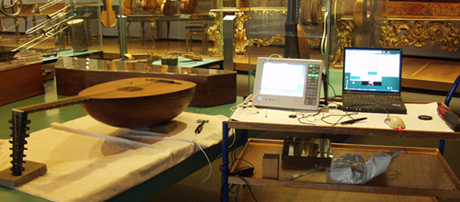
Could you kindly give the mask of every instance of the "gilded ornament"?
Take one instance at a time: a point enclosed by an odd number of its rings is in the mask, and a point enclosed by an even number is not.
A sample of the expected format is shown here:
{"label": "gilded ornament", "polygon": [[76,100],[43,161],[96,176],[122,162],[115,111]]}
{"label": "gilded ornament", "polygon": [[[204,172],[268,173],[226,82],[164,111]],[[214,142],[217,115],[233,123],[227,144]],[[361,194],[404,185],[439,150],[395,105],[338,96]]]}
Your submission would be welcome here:
{"label": "gilded ornament", "polygon": [[380,30],[381,34],[379,43],[385,47],[392,48],[399,45],[406,46],[413,46],[419,48],[426,46],[432,46],[436,45],[441,46],[441,50],[445,51],[446,50],[452,52],[457,51],[460,46],[459,41],[459,36],[460,26],[452,26],[451,22],[432,21],[426,23],[422,21],[416,21],[413,23],[410,21],[389,21],[388,25],[384,24],[380,26]]}
{"label": "gilded ornament", "polygon": [[214,47],[208,50],[211,55],[220,55],[220,49],[222,41],[222,37],[220,33],[220,15],[218,15],[218,12],[210,12],[209,15],[210,17],[214,18],[214,24],[208,28],[208,35],[210,40],[214,43]]}

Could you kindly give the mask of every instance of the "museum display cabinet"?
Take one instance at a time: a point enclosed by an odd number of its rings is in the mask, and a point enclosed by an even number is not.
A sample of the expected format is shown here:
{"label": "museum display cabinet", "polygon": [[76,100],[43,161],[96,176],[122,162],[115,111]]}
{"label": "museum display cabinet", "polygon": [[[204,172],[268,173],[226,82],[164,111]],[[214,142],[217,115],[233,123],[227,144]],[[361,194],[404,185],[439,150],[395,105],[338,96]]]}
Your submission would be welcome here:
{"label": "museum display cabinet", "polygon": [[[220,19],[215,17],[216,13],[210,13],[212,9],[219,8],[219,1],[212,1],[206,0],[200,1],[194,0],[188,1],[170,0],[166,1],[156,0],[145,0],[138,2],[125,0],[117,3],[122,6],[120,11],[125,18],[125,28],[119,30],[120,38],[125,49],[121,51],[133,55],[138,55],[142,53],[137,49],[147,50],[149,55],[155,55],[160,57],[170,55],[170,57],[183,57],[183,53],[193,53],[201,57],[213,57],[215,59],[221,56],[217,54],[209,54],[208,49],[212,49],[212,41],[216,41],[221,30],[214,28],[213,22],[218,23]],[[140,42],[142,49],[135,45]]]}
{"label": "museum display cabinet", "polygon": [[193,62],[190,58],[188,61],[188,66],[170,66],[166,65],[150,64],[143,62],[117,61],[68,57],[60,57],[56,63],[55,70],[57,95],[74,96],[79,94],[83,90],[94,85],[126,78],[137,77],[151,77],[182,80],[196,83],[195,94],[189,106],[208,107],[234,103],[236,100],[236,71],[221,70],[210,68],[210,66],[222,64],[222,60],[205,59],[199,62]]}
{"label": "museum display cabinet", "polygon": [[10,4],[6,4],[2,6],[4,13],[15,13],[11,15],[2,15],[1,19],[3,23],[1,41],[1,45],[3,50],[15,52],[27,52],[34,51],[43,55],[45,62],[48,56],[55,60],[58,54],[72,56],[98,53],[102,51],[102,43],[101,28],[98,21],[101,12],[98,6],[98,1],[72,1],[55,0],[51,1],[14,1]]}
{"label": "museum display cabinet", "polygon": [[[22,51],[34,50],[43,54],[43,56],[53,56],[53,62],[60,56],[77,56],[86,53],[97,53],[101,58],[110,59],[128,59],[139,58],[144,59],[149,56],[162,56],[170,54],[176,56],[182,53],[192,52],[200,56],[214,56],[215,59],[220,57],[221,47],[213,44],[220,44],[221,37],[220,18],[215,16],[221,16],[219,1],[204,0],[200,1],[185,1],[173,0],[169,1],[151,0],[140,1],[130,0],[112,0],[96,1],[92,0],[76,1],[63,0],[45,1],[17,1],[13,4],[3,6],[9,12],[17,11],[18,15],[10,16],[1,15],[4,26],[1,32],[3,36],[1,42],[5,50]],[[61,54],[67,50],[69,54]],[[207,53],[210,48],[212,54]],[[12,10],[6,7],[14,7]]]}
{"label": "museum display cabinet", "polygon": [[[326,76],[329,69],[341,70],[343,65],[343,48],[348,47],[394,48],[403,49],[403,87],[447,92],[457,75],[449,72],[456,72],[460,67],[458,63],[459,55],[459,24],[458,19],[460,15],[458,11],[459,3],[455,1],[409,1],[371,0],[342,0],[306,1],[297,0],[288,5],[290,1],[275,2],[271,1],[224,1],[224,5],[233,6],[237,9],[234,28],[235,70],[249,71],[249,76],[253,76],[253,72],[258,57],[285,57],[319,59],[324,61]],[[248,91],[252,90],[252,83],[250,78]]]}

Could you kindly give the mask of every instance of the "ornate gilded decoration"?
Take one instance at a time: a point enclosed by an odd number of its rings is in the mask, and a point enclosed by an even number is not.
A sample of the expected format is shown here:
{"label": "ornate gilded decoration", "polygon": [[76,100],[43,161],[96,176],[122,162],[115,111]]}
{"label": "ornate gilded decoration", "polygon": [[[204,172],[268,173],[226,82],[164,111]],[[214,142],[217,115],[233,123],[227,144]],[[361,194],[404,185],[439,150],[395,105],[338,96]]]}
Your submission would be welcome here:
{"label": "ornate gilded decoration", "polygon": [[[403,17],[407,16],[416,17],[414,16],[424,17],[437,16],[435,17],[446,16],[453,16],[457,17],[460,16],[460,4],[444,3],[433,3],[411,2],[389,2],[388,5],[388,16],[399,16]],[[385,13],[385,7],[384,7],[382,13]]]}
{"label": "ornate gilded decoration", "polygon": [[267,46],[277,41],[279,41],[283,43],[285,42],[284,36],[283,36],[279,34],[275,36],[268,40],[266,39],[256,39],[258,38],[248,40],[247,37],[246,33],[246,29],[244,27],[244,23],[250,18],[249,15],[248,15],[243,12],[238,12],[237,14],[236,12],[235,31],[234,37],[235,41],[235,54],[239,55],[243,55],[245,52],[247,47],[256,45],[258,46],[262,45],[263,46]]}
{"label": "ornate gilded decoration", "polygon": [[279,1],[255,0],[239,0],[239,8],[246,7],[257,8],[282,7],[287,8],[288,4],[288,1]]}
{"label": "ornate gilded decoration", "polygon": [[352,22],[350,21],[345,21],[339,20],[341,21],[337,21],[337,28],[333,27],[337,30],[337,35],[331,35],[333,43],[332,41],[331,46],[332,44],[331,52],[331,56],[332,66],[339,63],[341,61],[343,61],[343,49],[346,47],[351,47],[353,42],[353,39],[355,28]]}
{"label": "ornate gilded decoration", "polygon": [[[412,2],[389,2],[388,5],[388,12],[387,12],[389,20],[387,23],[380,24],[380,38],[379,43],[383,46],[392,48],[398,45],[407,46],[414,46],[418,48],[425,46],[432,46],[436,45],[441,46],[441,50],[445,51],[445,50],[453,52],[459,48],[459,34],[460,26],[453,26],[451,21],[459,21],[460,13],[460,4],[454,3]],[[416,21],[408,21],[413,18]]]}
{"label": "ornate gilded decoration", "polygon": [[237,12],[234,24],[235,28],[234,39],[235,50],[235,54],[239,55],[244,54],[245,50],[245,49],[248,45],[248,41],[246,33],[246,30],[244,26],[245,21],[249,20],[249,15],[242,13],[244,12]]}
{"label": "ornate gilded decoration", "polygon": [[422,21],[417,21],[413,22],[400,20],[402,21],[391,21],[380,26],[380,38],[379,42],[381,46],[391,48],[393,48],[398,45],[407,46],[414,46],[418,48],[425,46],[439,45],[444,52],[445,50],[453,52],[457,50],[460,46],[460,26],[452,26],[452,22],[445,22],[435,21],[426,23]]}
{"label": "ornate gilded decoration", "polygon": [[236,0],[224,0],[223,3],[223,7],[237,7],[237,5]]}
{"label": "ornate gilded decoration", "polygon": [[237,6],[240,8],[248,8],[249,6],[249,0],[236,0],[238,1]]}
{"label": "ornate gilded decoration", "polygon": [[[284,10],[274,9],[266,10],[260,10],[253,12],[251,16],[250,16],[244,12],[236,12],[235,15],[236,17],[234,23],[234,40],[235,54],[240,55],[245,54],[247,46],[255,46],[253,45],[262,46],[268,46],[275,42],[279,42],[284,43],[285,40],[283,36],[279,34],[269,39],[256,39],[258,38],[248,40],[246,33],[246,29],[244,23],[256,14],[273,16],[278,14],[285,16],[287,12]],[[214,23],[208,30],[209,39],[214,43],[214,47],[208,50],[211,55],[220,55],[221,51],[220,49],[222,44],[222,37],[220,31],[221,24],[219,14],[219,12],[210,12],[209,15],[214,18]]]}
{"label": "ornate gilded decoration", "polygon": [[211,55],[220,55],[220,49],[222,42],[222,36],[220,32],[220,17],[219,12],[209,12],[209,16],[213,18],[214,18],[214,24],[208,28],[208,33],[209,39],[213,42],[214,46],[213,48],[209,48],[209,50],[208,50]]}
{"label": "ornate gilded decoration", "polygon": [[[419,48],[436,45],[440,46],[440,50],[453,52],[458,50],[460,46],[460,25],[452,24],[453,21],[460,21],[460,5],[457,0],[455,3],[429,2],[425,2],[419,1],[415,2],[401,1],[389,1],[380,3],[379,11],[375,17],[376,23],[375,22],[376,29],[380,32],[378,42],[380,47],[393,48],[397,46],[413,46]],[[355,32],[357,28],[353,26],[353,18],[346,18],[353,14],[349,12],[345,12],[345,18],[340,19],[336,19],[338,33],[336,38],[337,42],[337,47],[333,47],[331,53],[331,60],[333,65],[340,63],[343,59],[343,47],[352,46]],[[345,4],[345,7],[350,6],[350,4]],[[350,10],[348,7],[345,11]]]}
{"label": "ornate gilded decoration", "polygon": [[253,15],[251,15],[251,17],[256,14],[263,16],[268,16],[272,17],[276,15],[286,16],[287,11],[285,10],[278,9],[272,10],[274,9],[269,10],[265,9],[266,10],[258,10],[254,11]]}

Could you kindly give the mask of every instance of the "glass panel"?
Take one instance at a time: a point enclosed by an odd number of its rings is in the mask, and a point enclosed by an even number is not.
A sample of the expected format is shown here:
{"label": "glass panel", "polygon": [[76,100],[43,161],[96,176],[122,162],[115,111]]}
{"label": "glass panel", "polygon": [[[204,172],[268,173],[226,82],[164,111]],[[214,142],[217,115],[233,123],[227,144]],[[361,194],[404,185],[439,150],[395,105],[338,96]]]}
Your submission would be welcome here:
{"label": "glass panel", "polygon": [[343,51],[345,47],[368,47],[373,48],[386,46],[384,40],[386,32],[382,32],[382,29],[387,22],[387,0],[332,0],[331,5],[331,23],[330,48],[328,66],[329,70],[328,79],[330,83],[330,88],[334,88],[332,92],[328,92],[330,98],[336,95],[341,95],[342,83],[343,60],[344,56]]}
{"label": "glass panel", "polygon": [[38,0],[33,2],[23,2],[21,10],[19,4],[15,5],[14,10],[21,11],[18,17],[12,18],[1,18],[6,29],[3,29],[2,46],[4,50],[10,50],[14,52],[20,51],[25,52],[35,52],[42,55],[44,60],[51,59],[56,60],[58,56],[63,54],[69,56],[86,55],[102,51],[102,40],[100,30],[98,9],[100,4],[95,0],[85,0],[76,2],[67,0],[54,0],[50,1],[42,0]]}
{"label": "glass panel", "polygon": [[[173,60],[178,57],[192,57],[196,59],[205,58],[220,59],[223,57],[218,53],[213,55],[214,45],[216,44],[213,40],[214,34],[209,31],[213,28],[216,23],[221,21],[220,15],[221,11],[215,9],[221,7],[222,2],[211,0],[143,0],[134,4],[131,0],[118,0],[122,8],[121,12],[126,16],[126,27],[120,29],[120,33],[126,32],[126,53],[135,58],[155,57],[159,59],[163,57]],[[124,57],[122,59],[131,59]],[[215,45],[220,48],[219,44]]]}
{"label": "glass panel", "polygon": [[253,1],[240,1],[239,8],[244,14],[245,24],[247,32],[247,40],[245,43],[244,50],[236,53],[236,57],[246,58],[245,62],[247,65],[244,70],[248,71],[248,93],[252,93],[253,89],[254,71],[256,67],[258,57],[277,57],[294,58],[315,59],[322,60],[326,65],[326,46],[321,46],[322,38],[324,38],[326,24],[323,16],[327,13],[329,1],[313,0],[268,1],[255,0]]}
{"label": "glass panel", "polygon": [[[192,76],[200,76],[204,75],[209,76],[215,75],[230,74],[234,74],[234,72],[222,70],[205,68],[193,68],[194,66],[176,66],[160,65],[144,63],[140,62],[120,61],[110,60],[90,59],[86,58],[66,57],[60,57],[57,61],[55,67],[59,69],[67,69],[88,71],[107,72],[126,72],[147,73],[170,74],[182,74]],[[206,66],[205,62],[209,63],[213,61],[206,61],[201,64],[195,64],[195,66],[201,67]]]}

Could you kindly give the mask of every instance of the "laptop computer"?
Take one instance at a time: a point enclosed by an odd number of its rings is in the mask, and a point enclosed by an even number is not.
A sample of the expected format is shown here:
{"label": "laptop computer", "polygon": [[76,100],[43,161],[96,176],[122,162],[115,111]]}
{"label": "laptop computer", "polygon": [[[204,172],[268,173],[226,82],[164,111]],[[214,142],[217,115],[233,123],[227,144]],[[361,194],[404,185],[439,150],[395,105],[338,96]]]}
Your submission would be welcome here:
{"label": "laptop computer", "polygon": [[402,49],[386,49],[364,48],[352,48],[348,47],[344,49],[344,61],[342,94],[343,102],[343,110],[349,111],[368,112],[406,114],[406,108],[401,97],[401,80],[402,58]]}

